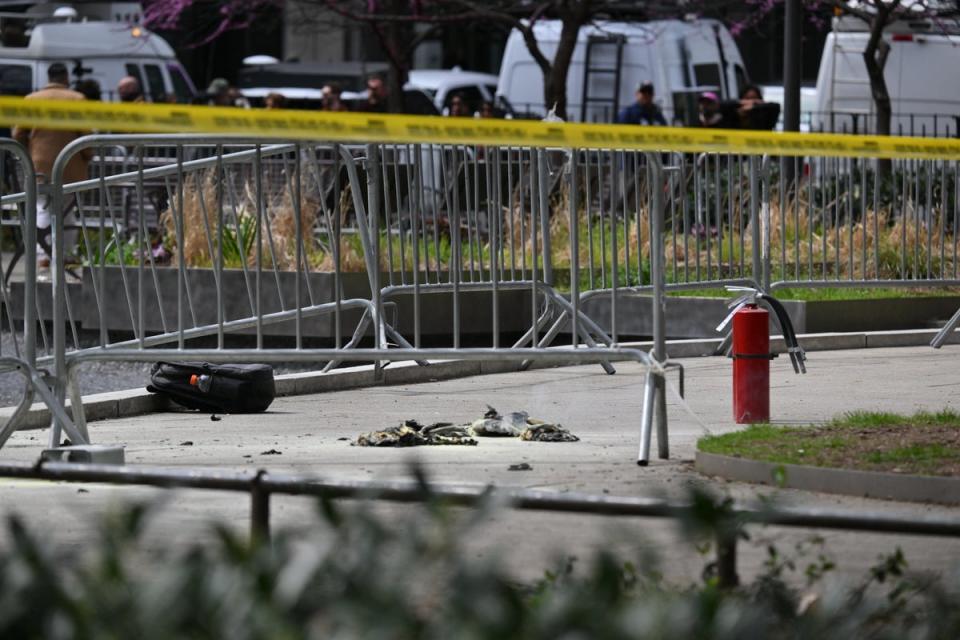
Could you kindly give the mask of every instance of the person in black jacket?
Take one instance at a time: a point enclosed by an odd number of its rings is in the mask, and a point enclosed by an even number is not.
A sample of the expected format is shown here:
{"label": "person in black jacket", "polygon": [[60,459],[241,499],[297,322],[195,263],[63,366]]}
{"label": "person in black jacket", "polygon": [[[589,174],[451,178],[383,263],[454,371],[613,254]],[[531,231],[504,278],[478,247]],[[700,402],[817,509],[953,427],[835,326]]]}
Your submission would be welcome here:
{"label": "person in black jacket", "polygon": [[636,89],[636,102],[623,109],[618,115],[617,122],[621,124],[653,125],[666,127],[667,123],[660,108],[654,102],[654,86],[650,83],[641,83]]}
{"label": "person in black jacket", "polygon": [[740,105],[739,101],[725,101],[721,102],[717,94],[711,91],[701,93],[699,100],[700,126],[708,128],[731,129],[739,128],[738,109]]}

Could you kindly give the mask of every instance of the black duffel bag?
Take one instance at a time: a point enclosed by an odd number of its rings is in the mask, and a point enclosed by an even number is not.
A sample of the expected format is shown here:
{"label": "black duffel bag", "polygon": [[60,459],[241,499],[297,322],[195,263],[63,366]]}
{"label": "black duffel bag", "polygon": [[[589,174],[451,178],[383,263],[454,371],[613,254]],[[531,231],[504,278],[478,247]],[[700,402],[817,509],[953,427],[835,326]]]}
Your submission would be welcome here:
{"label": "black duffel bag", "polygon": [[165,395],[178,404],[188,408],[210,413],[255,413],[265,411],[276,397],[272,366],[262,364],[229,364],[156,362],[151,369],[151,383],[146,390]]}

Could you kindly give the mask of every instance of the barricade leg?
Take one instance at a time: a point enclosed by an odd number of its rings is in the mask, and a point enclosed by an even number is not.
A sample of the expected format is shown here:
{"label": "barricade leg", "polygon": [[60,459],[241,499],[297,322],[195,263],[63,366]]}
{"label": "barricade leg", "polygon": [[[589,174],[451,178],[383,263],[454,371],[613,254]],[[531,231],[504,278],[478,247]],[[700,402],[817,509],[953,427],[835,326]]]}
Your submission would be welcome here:
{"label": "barricade leg", "polygon": [[[647,159],[652,171],[652,200],[650,208],[651,234],[651,278],[653,286],[652,307],[653,332],[654,346],[652,355],[654,360],[662,365],[667,363],[665,325],[665,295],[664,214],[663,187],[665,186],[664,173],[659,154],[647,153]],[[658,441],[658,454],[661,459],[667,459],[669,455],[668,434],[668,424],[666,404],[666,377],[661,373],[655,380],[655,409],[645,407],[645,411],[655,413]]]}
{"label": "barricade leg", "polygon": [[0,369],[19,372],[26,380],[26,391],[23,399],[11,417],[0,429],[0,447],[2,447],[12,434],[18,429],[21,418],[29,409],[34,397],[38,396],[51,412],[53,424],[57,426],[56,430],[51,429],[51,442],[54,437],[58,438],[62,429],[74,443],[87,444],[85,437],[77,428],[66,412],[62,403],[51,388],[47,379],[42,373],[33,367],[19,360],[12,358],[0,357]]}
{"label": "barricade leg", "polygon": [[929,345],[936,349],[940,349],[960,323],[960,308],[947,322],[944,326],[935,336]]}
{"label": "barricade leg", "polygon": [[[54,368],[53,389],[51,394],[52,402],[63,408],[65,403],[67,374],[66,355],[67,305],[65,249],[62,184],[44,185],[44,192],[51,206],[52,240],[51,273],[53,293],[53,332]],[[50,448],[58,447],[62,430],[67,430],[67,425],[62,419],[67,414],[52,412],[50,434]],[[74,441],[80,441],[79,433],[68,434],[75,437]],[[72,423],[68,429],[74,429]]]}
{"label": "barricade leg", "polygon": [[[370,324],[372,320],[369,310],[365,310],[350,340],[347,344],[342,347],[344,349],[351,349],[356,347],[359,343]],[[328,372],[338,366],[343,361],[339,360],[332,360],[324,366],[323,371]]]}
{"label": "barricade leg", "polygon": [[656,386],[655,391],[656,401],[655,412],[659,458],[665,460],[669,458],[668,421],[667,417],[666,396],[666,382],[664,374],[655,377]]}
{"label": "barricade leg", "polygon": [[553,314],[552,306],[548,298],[543,312],[537,319],[535,326],[531,326],[512,347],[513,349],[521,348],[532,341],[536,332],[541,330],[550,320]]}
{"label": "barricade leg", "polygon": [[80,442],[73,442],[77,444],[83,443],[88,444],[91,442],[88,432],[82,395],[77,381],[76,368],[68,365],[67,372],[66,388],[71,404],[71,414],[73,422],[78,432],[84,439]]}
{"label": "barricade leg", "polygon": [[18,430],[20,422],[25,414],[29,411],[33,401],[34,393],[29,378],[27,378],[25,390],[20,402],[17,406],[13,413],[0,428],[0,447],[1,449],[13,433]]}
{"label": "barricade leg", "polygon": [[654,409],[657,390],[656,377],[653,371],[648,370],[645,377],[640,434],[640,445],[637,463],[641,466],[647,466],[649,462],[654,418]]}

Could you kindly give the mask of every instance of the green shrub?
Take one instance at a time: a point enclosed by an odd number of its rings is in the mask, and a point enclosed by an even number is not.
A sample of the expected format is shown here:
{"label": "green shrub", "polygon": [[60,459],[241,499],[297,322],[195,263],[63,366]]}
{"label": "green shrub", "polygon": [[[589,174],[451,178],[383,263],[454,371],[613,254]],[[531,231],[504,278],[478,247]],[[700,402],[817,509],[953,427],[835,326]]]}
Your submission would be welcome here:
{"label": "green shrub", "polygon": [[[707,567],[703,584],[667,585],[659,576],[654,558],[626,564],[610,552],[599,552],[574,571],[569,561],[534,585],[519,584],[492,559],[481,560],[463,548],[476,523],[489,519],[490,507],[463,512],[430,499],[425,505],[380,518],[367,505],[319,503],[326,532],[278,533],[271,546],[250,544],[224,526],[216,526],[214,543],[196,544],[181,552],[145,548],[140,539],[152,513],[147,505],[134,505],[105,518],[81,555],[75,549],[54,550],[15,516],[7,520],[7,548],[0,553],[0,638],[208,638],[253,639],[346,638],[703,638],[720,639],[765,638],[953,638],[960,630],[960,599],[953,583],[911,575],[900,551],[883,558],[860,583],[845,591],[819,588],[821,576],[834,565],[822,554],[806,564],[803,559],[823,542],[817,538],[788,557],[770,546],[764,572],[751,583],[735,589],[721,590]],[[735,526],[729,503],[698,492],[680,523],[692,540],[707,541],[723,527]],[[807,586],[800,590],[789,576],[798,572]]]}

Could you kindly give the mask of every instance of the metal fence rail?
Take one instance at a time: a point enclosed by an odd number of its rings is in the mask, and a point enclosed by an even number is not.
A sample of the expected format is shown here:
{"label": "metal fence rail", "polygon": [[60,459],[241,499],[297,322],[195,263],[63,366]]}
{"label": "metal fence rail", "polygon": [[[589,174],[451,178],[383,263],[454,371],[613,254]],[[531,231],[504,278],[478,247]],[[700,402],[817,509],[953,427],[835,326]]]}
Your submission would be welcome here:
{"label": "metal fence rail", "polygon": [[[311,349],[263,349],[251,350],[190,348],[162,351],[152,351],[133,348],[91,350],[76,358],[70,357],[64,361],[64,373],[57,379],[59,391],[64,392],[63,386],[71,386],[73,399],[79,397],[75,383],[75,369],[84,362],[99,361],[120,361],[151,362],[160,356],[170,359],[188,359],[215,362],[236,362],[255,357],[259,362],[279,363],[328,361],[334,359],[357,362],[418,360],[521,361],[534,360],[566,365],[618,361],[636,362],[645,368],[643,393],[638,393],[640,418],[639,425],[640,448],[637,460],[642,467],[648,464],[654,427],[656,431],[659,458],[667,459],[669,454],[665,399],[665,378],[668,369],[679,369],[682,380],[682,367],[676,363],[661,363],[649,354],[639,349],[615,346],[602,348],[548,349],[531,347],[515,349],[493,348],[471,348]],[[76,409],[72,420],[62,411],[56,412],[50,432],[50,448],[57,448],[62,430],[67,433],[73,444],[91,444],[82,409]],[[75,403],[71,407],[83,407]]]}
{"label": "metal fence rail", "polygon": [[[270,504],[272,495],[307,496],[329,499],[355,499],[413,503],[435,500],[451,505],[473,508],[488,505],[509,509],[604,516],[678,519],[695,516],[693,504],[639,497],[620,497],[569,492],[564,493],[519,489],[496,489],[489,486],[446,486],[417,481],[385,481],[339,480],[268,472],[192,470],[44,462],[34,464],[0,463],[0,477],[71,482],[148,486],[170,489],[179,488],[240,492],[250,494],[250,537],[262,544],[270,540]],[[740,529],[745,525],[756,525],[960,538],[960,519],[933,516],[893,515],[832,510],[773,507],[756,508],[734,505],[722,510],[716,529],[718,577],[721,587],[732,587],[738,583],[736,563]]]}

